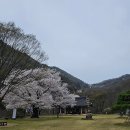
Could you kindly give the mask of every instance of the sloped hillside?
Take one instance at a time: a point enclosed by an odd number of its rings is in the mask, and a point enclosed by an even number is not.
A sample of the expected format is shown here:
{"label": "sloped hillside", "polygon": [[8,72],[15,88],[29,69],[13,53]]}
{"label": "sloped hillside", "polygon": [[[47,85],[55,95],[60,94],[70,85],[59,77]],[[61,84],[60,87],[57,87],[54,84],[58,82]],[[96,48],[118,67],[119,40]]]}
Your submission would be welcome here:
{"label": "sloped hillside", "polygon": [[102,113],[105,108],[112,107],[113,104],[116,103],[118,95],[123,92],[125,92],[129,90],[130,90],[130,74],[128,74],[121,76],[121,77],[108,80],[106,80],[100,83],[91,85],[91,89],[86,90],[86,95],[89,95],[93,101],[94,103],[94,110],[97,114],[98,111],[100,113],[101,111]]}
{"label": "sloped hillside", "polygon": [[51,67],[52,69],[56,69],[55,70],[60,72],[61,77],[63,81],[64,82],[68,83],[70,91],[73,91],[71,92],[82,94],[83,91],[90,87],[89,84],[88,84],[77,78],[63,70],[62,70],[59,68],[55,67]]}

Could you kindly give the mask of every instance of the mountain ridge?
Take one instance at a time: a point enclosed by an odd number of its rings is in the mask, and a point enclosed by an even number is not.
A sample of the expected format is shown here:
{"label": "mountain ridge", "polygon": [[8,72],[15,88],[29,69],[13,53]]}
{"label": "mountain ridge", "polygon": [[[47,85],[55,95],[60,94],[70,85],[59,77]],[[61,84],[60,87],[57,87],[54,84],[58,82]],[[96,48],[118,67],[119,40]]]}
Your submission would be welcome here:
{"label": "mountain ridge", "polygon": [[122,81],[130,80],[130,74],[125,74],[116,78],[112,78],[107,80],[104,80],[101,82],[93,84],[90,85],[93,87],[105,87],[109,84],[110,85],[111,84],[112,85],[118,83]]}

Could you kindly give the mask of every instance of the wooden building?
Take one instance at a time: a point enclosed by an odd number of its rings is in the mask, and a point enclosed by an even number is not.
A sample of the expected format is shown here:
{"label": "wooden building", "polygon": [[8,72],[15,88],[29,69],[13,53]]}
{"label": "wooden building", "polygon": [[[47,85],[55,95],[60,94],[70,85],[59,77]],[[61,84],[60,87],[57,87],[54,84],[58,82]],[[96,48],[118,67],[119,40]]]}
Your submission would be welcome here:
{"label": "wooden building", "polygon": [[92,105],[90,102],[89,98],[87,97],[77,97],[75,98],[76,104],[76,105],[72,107],[70,106],[68,106],[64,112],[64,113],[69,114],[86,114],[87,113],[89,109]]}
{"label": "wooden building", "polygon": [[76,103],[73,107],[69,106],[68,106],[65,108],[63,108],[59,106],[59,108],[58,109],[54,108],[50,110],[45,110],[47,111],[44,110],[45,113],[52,114],[58,114],[56,113],[63,114],[87,114],[89,112],[90,108],[92,105],[92,104],[89,99],[88,97],[76,97],[75,99]]}

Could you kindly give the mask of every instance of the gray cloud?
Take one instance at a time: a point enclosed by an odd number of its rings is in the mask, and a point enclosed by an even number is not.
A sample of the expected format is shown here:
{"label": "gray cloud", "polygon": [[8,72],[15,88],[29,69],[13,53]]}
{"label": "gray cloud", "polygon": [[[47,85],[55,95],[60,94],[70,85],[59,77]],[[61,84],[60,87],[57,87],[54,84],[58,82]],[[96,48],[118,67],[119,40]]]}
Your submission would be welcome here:
{"label": "gray cloud", "polygon": [[52,66],[57,66],[65,70],[83,80],[86,82],[91,83],[98,82],[108,78],[116,77],[122,75],[126,73],[130,73],[130,28],[130,0],[66,0],[17,0],[0,0],[1,5],[0,12],[0,21],[13,21],[19,26],[24,29],[25,33],[31,33],[35,34],[42,44],[43,49],[46,51],[49,56],[48,64]]}

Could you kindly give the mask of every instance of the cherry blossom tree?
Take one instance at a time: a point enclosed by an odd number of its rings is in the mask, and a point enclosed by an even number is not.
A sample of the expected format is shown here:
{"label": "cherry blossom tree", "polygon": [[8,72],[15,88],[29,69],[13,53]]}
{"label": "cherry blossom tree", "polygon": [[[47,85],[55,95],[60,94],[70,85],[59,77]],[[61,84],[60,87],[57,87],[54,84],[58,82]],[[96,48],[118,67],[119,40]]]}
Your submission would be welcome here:
{"label": "cherry blossom tree", "polygon": [[[54,71],[55,70],[40,68],[36,68],[38,69],[30,70],[23,70],[12,83],[12,78],[14,78],[16,72],[15,71],[5,80],[4,84],[7,86],[9,85],[7,84],[12,84],[12,87],[10,92],[5,96],[3,101],[6,105],[7,110],[8,109],[12,109],[23,108],[25,109],[28,108],[32,108],[33,111],[32,116],[33,117],[39,117],[39,109],[56,107],[60,107],[58,106],[64,107],[71,104],[72,105],[75,103],[74,96],[73,94],[70,94],[67,88],[67,84],[62,82],[58,72]],[[8,87],[2,91],[1,96],[5,93],[6,89],[8,89]],[[16,113],[16,109],[14,112]]]}

